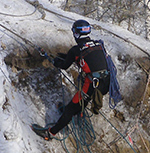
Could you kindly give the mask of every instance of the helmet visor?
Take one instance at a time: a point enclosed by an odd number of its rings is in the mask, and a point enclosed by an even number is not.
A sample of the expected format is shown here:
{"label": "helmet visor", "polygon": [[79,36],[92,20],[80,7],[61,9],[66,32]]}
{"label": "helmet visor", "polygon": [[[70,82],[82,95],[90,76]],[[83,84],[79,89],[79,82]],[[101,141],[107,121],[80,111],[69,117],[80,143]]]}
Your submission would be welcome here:
{"label": "helmet visor", "polygon": [[91,26],[90,25],[88,26],[76,27],[77,31],[77,33],[83,34],[87,34],[91,32]]}

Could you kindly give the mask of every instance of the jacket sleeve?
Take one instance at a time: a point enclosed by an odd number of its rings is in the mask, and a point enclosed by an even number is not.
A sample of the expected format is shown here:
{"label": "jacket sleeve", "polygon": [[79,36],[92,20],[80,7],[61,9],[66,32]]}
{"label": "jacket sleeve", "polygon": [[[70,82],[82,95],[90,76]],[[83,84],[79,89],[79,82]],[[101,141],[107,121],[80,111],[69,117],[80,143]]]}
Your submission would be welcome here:
{"label": "jacket sleeve", "polygon": [[58,59],[60,58],[55,58],[54,61],[54,66],[58,67],[65,70],[68,69],[75,60],[75,53],[74,55],[75,48],[74,47],[70,49],[67,54],[65,59],[64,60]]}

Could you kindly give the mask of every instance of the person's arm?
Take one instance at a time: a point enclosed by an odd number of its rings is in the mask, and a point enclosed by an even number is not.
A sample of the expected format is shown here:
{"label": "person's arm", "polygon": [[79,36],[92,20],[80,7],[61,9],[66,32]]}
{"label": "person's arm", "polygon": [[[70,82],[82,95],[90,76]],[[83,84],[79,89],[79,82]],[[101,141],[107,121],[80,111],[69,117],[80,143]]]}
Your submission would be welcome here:
{"label": "person's arm", "polygon": [[75,56],[74,51],[75,53],[75,47],[74,47],[70,49],[67,54],[65,59],[64,60],[58,57],[57,56],[54,60],[54,66],[58,67],[62,69],[66,69],[64,70],[68,69],[75,60]]}

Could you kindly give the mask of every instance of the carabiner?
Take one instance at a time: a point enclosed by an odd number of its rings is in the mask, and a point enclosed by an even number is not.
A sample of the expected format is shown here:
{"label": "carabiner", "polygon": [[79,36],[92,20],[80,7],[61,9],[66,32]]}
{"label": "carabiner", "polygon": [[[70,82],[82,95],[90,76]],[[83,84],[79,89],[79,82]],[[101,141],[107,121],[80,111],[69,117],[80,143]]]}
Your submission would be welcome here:
{"label": "carabiner", "polygon": [[93,78],[93,88],[97,88],[99,85],[99,79],[97,78]]}
{"label": "carabiner", "polygon": [[85,64],[85,62],[83,58],[81,59],[80,60],[80,65],[82,68]]}

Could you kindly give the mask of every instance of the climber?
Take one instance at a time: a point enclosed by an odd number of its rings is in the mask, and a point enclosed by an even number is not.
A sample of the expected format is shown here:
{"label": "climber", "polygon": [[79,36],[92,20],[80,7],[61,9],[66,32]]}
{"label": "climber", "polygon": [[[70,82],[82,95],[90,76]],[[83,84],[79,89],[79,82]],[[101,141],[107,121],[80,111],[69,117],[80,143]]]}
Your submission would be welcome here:
{"label": "climber", "polygon": [[[109,91],[110,77],[110,76],[107,65],[102,48],[98,42],[91,39],[88,35],[89,35],[91,31],[91,27],[89,23],[87,21],[83,20],[78,20],[73,24],[72,29],[73,35],[77,44],[70,49],[67,54],[59,53],[58,52],[58,56],[54,59],[54,66],[58,68],[66,70],[66,69],[70,67],[73,62],[75,62],[85,75],[82,90],[77,92],[69,103],[70,104],[66,105],[61,117],[53,127],[49,128],[47,132],[49,137],[53,136],[66,126],[71,120],[73,116],[77,114],[82,111],[83,107],[85,108],[90,100],[93,94],[96,87],[99,90],[100,94],[100,104],[94,103],[93,103],[91,107],[91,111],[96,114],[98,114],[98,110],[102,107],[102,97]],[[82,103],[79,102],[82,101]]]}

